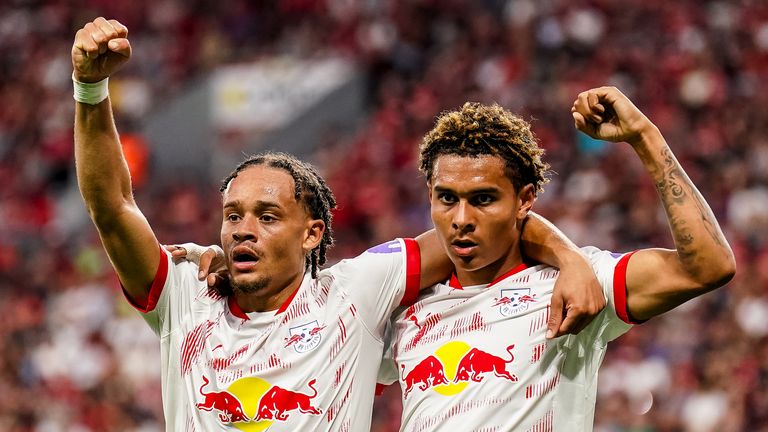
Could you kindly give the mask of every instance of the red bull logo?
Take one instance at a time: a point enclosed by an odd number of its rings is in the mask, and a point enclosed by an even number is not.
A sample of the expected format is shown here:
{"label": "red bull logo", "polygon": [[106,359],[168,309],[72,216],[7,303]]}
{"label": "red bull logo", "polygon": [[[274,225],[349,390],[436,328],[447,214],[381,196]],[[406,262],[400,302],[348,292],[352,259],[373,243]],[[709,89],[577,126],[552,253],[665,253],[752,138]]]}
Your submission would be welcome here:
{"label": "red bull logo", "polygon": [[535,302],[536,294],[530,294],[531,288],[518,288],[516,289],[501,289],[500,291],[501,297],[493,299],[495,300],[493,307],[499,307],[499,311],[502,315],[507,317],[526,311],[531,303]]}
{"label": "red bull logo", "polygon": [[487,377],[501,378],[510,382],[517,382],[518,378],[507,370],[508,364],[513,362],[514,358],[513,351],[515,345],[508,345],[507,350],[508,358],[504,358],[471,346],[461,341],[453,341],[445,344],[435,351],[435,353],[418,362],[415,367],[405,374],[406,365],[401,365],[401,384],[403,388],[403,396],[406,400],[409,394],[416,388],[422,391],[426,391],[430,388],[440,394],[448,396],[457,394],[464,390],[471,382],[481,382]]}
{"label": "red bull logo", "polygon": [[288,421],[291,415],[322,415],[322,411],[312,402],[318,393],[315,387],[316,379],[311,380],[306,384],[310,391],[306,393],[290,390],[280,386],[274,385],[258,377],[249,377],[234,381],[226,390],[218,391],[205,391],[210,382],[207,377],[203,375],[203,384],[200,388],[200,394],[204,399],[195,406],[202,411],[215,412],[222,423],[226,423],[239,430],[251,432],[261,432],[266,430],[276,421]]}
{"label": "red bull logo", "polygon": [[403,392],[403,397],[407,398],[412,389],[417,385],[422,392],[433,386],[444,384],[448,384],[449,381],[446,378],[443,365],[434,355],[431,355],[417,364],[407,375],[403,376],[405,365],[401,365],[401,381],[405,384],[405,388]]}
{"label": "red bull logo", "polygon": [[467,381],[471,380],[477,382],[481,382],[486,374],[491,373],[498,377],[506,379],[512,382],[518,381],[518,377],[506,371],[506,364],[511,363],[514,359],[512,352],[514,344],[507,347],[507,351],[510,357],[508,361],[500,357],[475,348],[472,348],[461,360],[458,366],[454,382]]}
{"label": "red bull logo", "polygon": [[301,413],[306,414],[319,415],[323,413],[311,404],[311,400],[317,396],[317,390],[313,387],[317,379],[313,379],[307,384],[313,393],[312,395],[287,390],[278,386],[274,386],[267,391],[261,398],[257,412],[258,416],[256,420],[270,420],[275,419],[283,421],[288,421],[288,412],[297,410]]}
{"label": "red bull logo", "polygon": [[240,401],[233,395],[227,391],[209,392],[202,391],[209,383],[208,377],[203,376],[204,383],[200,388],[200,394],[204,397],[204,401],[196,404],[197,408],[204,411],[216,411],[221,421],[225,423],[230,423],[246,421],[250,419],[245,415]]}

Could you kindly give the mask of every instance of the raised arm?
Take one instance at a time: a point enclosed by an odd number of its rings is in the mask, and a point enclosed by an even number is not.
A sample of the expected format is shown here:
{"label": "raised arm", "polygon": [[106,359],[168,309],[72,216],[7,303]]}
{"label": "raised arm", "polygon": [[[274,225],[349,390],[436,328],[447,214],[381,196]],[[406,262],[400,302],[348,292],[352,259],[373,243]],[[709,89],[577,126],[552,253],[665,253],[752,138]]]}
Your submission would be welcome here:
{"label": "raised arm", "polygon": [[735,258],[709,206],[682,168],[656,126],[636,108],[626,96],[614,87],[601,87],[580,94],[572,109],[576,127],[594,138],[616,142],[625,141],[631,145],[650,174],[664,205],[676,249],[647,249],[638,251],[628,260],[626,277],[628,311],[633,319],[645,320],[672,309],[684,302],[727,283],[735,273]]}
{"label": "raised arm", "polygon": [[[132,195],[131,180],[114,122],[109,98],[99,101],[94,99],[93,94],[98,92],[98,86],[92,86],[90,90],[75,82],[76,90],[81,89],[78,98],[90,103],[76,102],[74,133],[76,168],[79,187],[90,216],[96,226],[103,244],[118,275],[128,295],[139,304],[146,304],[147,295],[158,266],[160,255],[158,243],[148,223],[136,205]],[[97,83],[107,78],[121,67],[131,56],[131,47],[127,39],[128,29],[117,21],[99,18],[78,30],[72,49],[73,78],[80,83]]]}

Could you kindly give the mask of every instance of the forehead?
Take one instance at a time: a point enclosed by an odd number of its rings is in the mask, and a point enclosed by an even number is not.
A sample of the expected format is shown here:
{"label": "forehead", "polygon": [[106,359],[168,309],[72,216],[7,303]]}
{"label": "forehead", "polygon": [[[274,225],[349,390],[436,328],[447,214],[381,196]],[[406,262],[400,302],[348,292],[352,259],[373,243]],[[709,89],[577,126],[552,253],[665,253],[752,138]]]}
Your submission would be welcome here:
{"label": "forehead", "polygon": [[294,195],[295,185],[292,176],[284,170],[263,165],[249,167],[240,172],[229,184],[223,195],[224,202],[235,200],[248,201],[269,201],[284,205],[297,202]]}
{"label": "forehead", "polygon": [[512,182],[506,174],[506,165],[503,159],[496,156],[484,155],[476,157],[453,155],[440,155],[435,161],[432,178],[432,187],[450,188],[455,190],[483,188],[510,188],[514,189]]}

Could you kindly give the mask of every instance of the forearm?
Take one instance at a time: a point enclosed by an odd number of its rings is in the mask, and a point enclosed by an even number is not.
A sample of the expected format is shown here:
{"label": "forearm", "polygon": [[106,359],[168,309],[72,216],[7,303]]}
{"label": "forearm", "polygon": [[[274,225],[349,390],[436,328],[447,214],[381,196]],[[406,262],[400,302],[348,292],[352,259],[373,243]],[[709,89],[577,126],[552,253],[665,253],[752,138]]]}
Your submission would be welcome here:
{"label": "forearm", "polygon": [[555,267],[561,268],[575,261],[585,261],[585,258],[577,246],[569,239],[555,226],[546,219],[533,212],[529,212],[521,237],[521,249],[523,254],[528,257],[545,264]]}
{"label": "forearm", "polygon": [[90,105],[76,102],[74,134],[75,147],[76,169],[79,186],[88,209],[95,221],[114,212],[121,211],[126,204],[133,203],[130,176],[113,119],[109,98],[96,105]]}
{"label": "forearm", "polygon": [[658,129],[654,126],[638,136],[637,141],[630,143],[649,172],[662,201],[666,213],[676,249],[676,253],[681,267],[693,280],[705,287],[720,286],[732,276],[735,269],[734,256],[708,204],[687,175],[677,160]]}

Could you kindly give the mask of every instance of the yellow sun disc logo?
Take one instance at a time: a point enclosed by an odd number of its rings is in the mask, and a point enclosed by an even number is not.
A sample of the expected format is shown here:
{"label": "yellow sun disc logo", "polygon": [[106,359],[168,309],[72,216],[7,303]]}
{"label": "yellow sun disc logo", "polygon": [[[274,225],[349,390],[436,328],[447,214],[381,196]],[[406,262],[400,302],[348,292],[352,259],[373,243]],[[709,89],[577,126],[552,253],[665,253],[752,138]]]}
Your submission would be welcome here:
{"label": "yellow sun disc logo", "polygon": [[435,351],[435,355],[443,364],[445,376],[449,383],[436,386],[432,388],[440,394],[448,396],[454,395],[460,393],[469,384],[465,381],[454,383],[453,380],[455,379],[459,363],[464,356],[470,351],[471,347],[467,343],[460,341],[452,341],[445,344]]}

